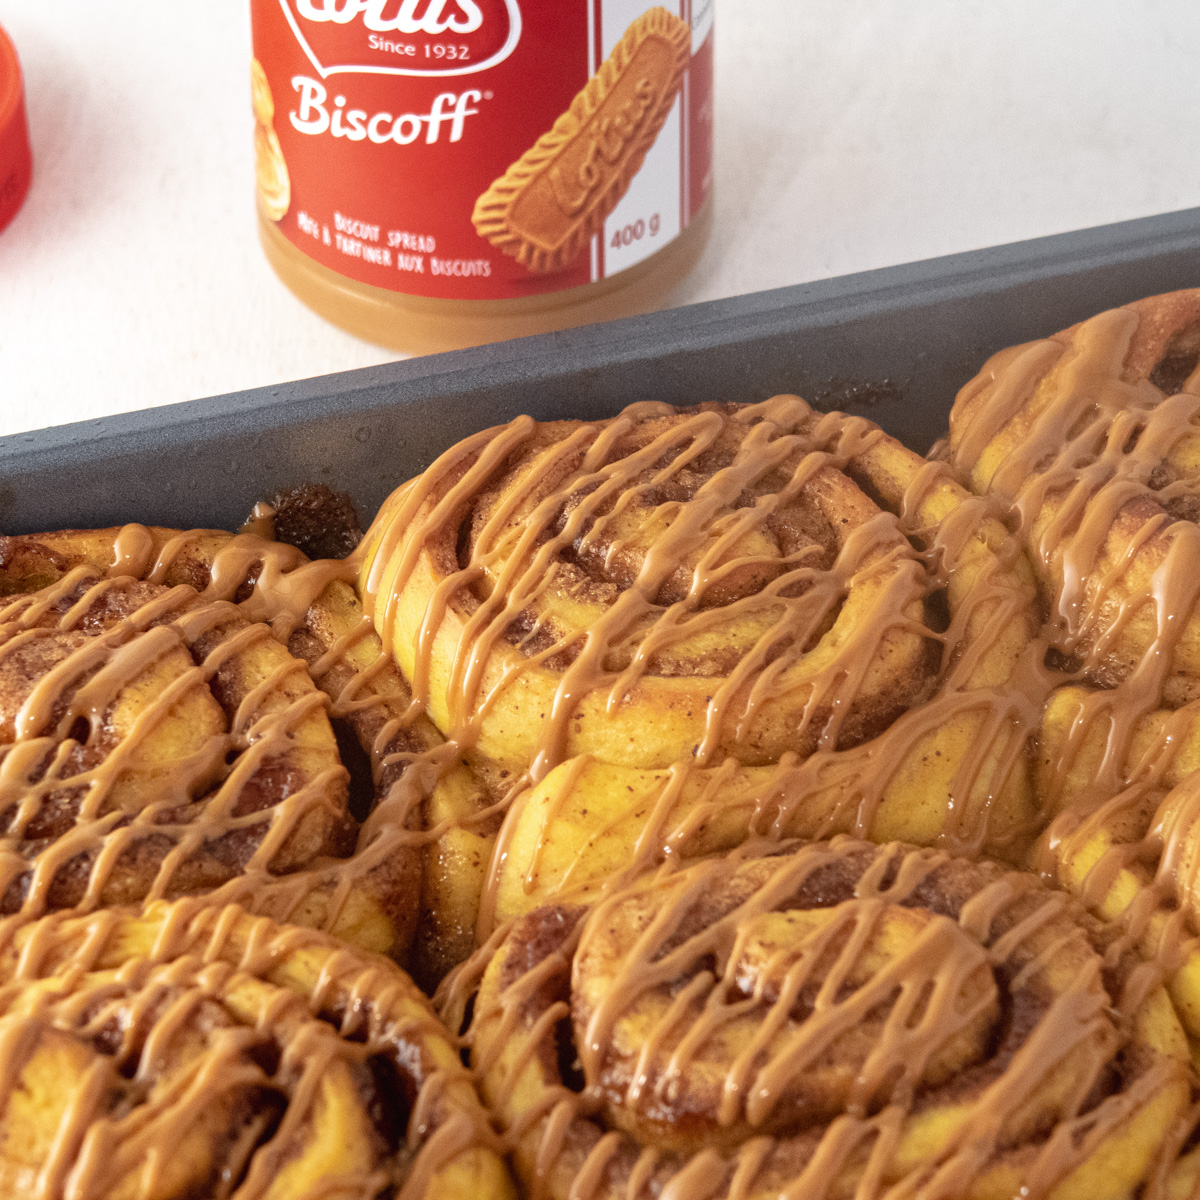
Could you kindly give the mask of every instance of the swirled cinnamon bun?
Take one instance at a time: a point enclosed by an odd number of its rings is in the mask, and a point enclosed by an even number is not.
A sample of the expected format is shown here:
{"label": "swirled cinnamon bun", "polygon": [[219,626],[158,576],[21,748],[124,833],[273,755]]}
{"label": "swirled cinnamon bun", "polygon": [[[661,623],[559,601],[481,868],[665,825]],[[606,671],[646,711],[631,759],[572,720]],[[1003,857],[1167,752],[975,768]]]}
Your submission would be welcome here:
{"label": "swirled cinnamon bun", "polygon": [[[1131,763],[1129,780],[1117,791],[1108,791],[1100,778],[1053,818],[1032,856],[1034,867],[1080,895],[1094,912],[1110,920],[1122,922],[1131,941],[1169,972],[1168,989],[1191,1036],[1200,1038],[1200,950],[1196,936],[1200,928],[1200,774],[1187,769],[1196,738],[1196,729],[1189,728],[1176,747],[1167,740],[1148,749],[1147,757]],[[1055,697],[1042,736],[1043,769],[1048,772],[1059,743],[1061,710],[1080,701],[1070,688],[1065,699]],[[1181,712],[1155,714],[1144,722],[1135,743],[1153,741]],[[1078,776],[1082,767],[1079,759],[1072,759],[1072,774]]]}
{"label": "swirled cinnamon bun", "polygon": [[1200,371],[1200,290],[1153,297],[1098,315],[1052,337],[996,354],[956,398],[946,454],[971,485],[1008,508],[1039,575],[1050,617],[1044,635],[1060,686],[1046,698],[1037,751],[1036,787],[1052,820],[1037,863],[1109,918],[1123,917],[1146,950],[1180,966],[1171,988],[1193,1032],[1200,1033],[1200,958],[1187,947],[1200,915],[1188,869],[1196,837],[1194,773],[1200,762],[1200,576],[1195,565],[1200,553]]}
{"label": "swirled cinnamon bun", "polygon": [[977,491],[989,493],[1014,511],[1051,605],[1057,649],[1077,662],[1088,681],[1104,686],[1135,679],[1171,708],[1200,698],[1200,576],[1192,567],[1200,550],[1200,430],[1200,373],[1200,292],[1196,290],[1153,297],[1101,314],[1050,338],[999,352],[958,395],[951,416],[947,452]]}
{"label": "swirled cinnamon bun", "polygon": [[773,761],[783,752],[859,743],[923,695],[936,665],[923,624],[924,571],[898,526],[851,480],[828,448],[829,432],[801,401],[784,396],[766,405],[678,411],[659,405],[637,405],[611,421],[537,423],[527,418],[467,439],[391,499],[367,537],[362,583],[377,627],[442,732],[514,770],[583,752],[628,765],[663,766],[686,757]]}
{"label": "swirled cinnamon bun", "polygon": [[882,847],[840,837],[760,858],[752,853],[652,874],[586,907],[555,903],[524,915],[495,947],[475,1000],[470,1040],[483,1095],[514,1140],[516,1172],[530,1195],[591,1200],[604,1196],[822,1197],[1126,1197],[1161,1168],[1168,1133],[1189,1106],[1188,1042],[1155,974],[1113,941],[1120,932],[1089,917],[1077,902],[1029,875],[897,844]]}
{"label": "swirled cinnamon bun", "polygon": [[[213,891],[281,917],[327,928],[370,948],[402,955],[412,940],[419,904],[419,854],[405,830],[419,823],[418,802],[399,781],[410,758],[437,736],[430,726],[396,718],[411,707],[408,690],[385,658],[345,576],[353,570],[338,562],[312,563],[290,546],[246,535],[127,526],[121,529],[65,532],[0,540],[0,667],[0,795],[5,834],[0,850],[0,908],[27,914]],[[347,792],[348,776],[330,720],[331,696],[347,754],[357,739],[369,753],[366,802],[353,814]]]}
{"label": "swirled cinnamon bun", "polygon": [[399,968],[312,930],[282,925],[243,912],[187,900],[152,904],[142,913],[107,909],[79,918],[57,913],[25,924],[10,918],[0,930],[0,1190],[5,1196],[81,1200],[189,1200],[200,1197],[258,1200],[372,1200],[385,1197],[508,1198],[513,1190],[483,1111],[456,1049],[419,991]]}
{"label": "swirled cinnamon bun", "polygon": [[[486,896],[477,930],[490,932],[498,870],[527,872],[510,851],[530,839],[512,824],[570,810],[575,848],[620,825],[609,857],[577,862],[576,881],[664,853],[704,826],[685,852],[701,853],[759,832],[821,836],[838,831],[1018,854],[1041,826],[1027,776],[1026,743],[1043,699],[1013,684],[1029,668],[1038,623],[1032,574],[1018,546],[985,501],[971,495],[943,464],[922,460],[862,418],[817,413],[797,397],[781,396],[759,405],[710,405],[691,410],[639,403],[612,420],[544,423],[522,418],[466,439],[389,499],[363,542],[361,586],[365,606],[424,710],[462,756],[463,771],[437,798],[444,821],[476,823],[455,900],[460,928],[472,922],[481,886]],[[499,849],[490,848],[496,813],[508,811]],[[588,800],[560,797],[586,777]],[[530,907],[558,888],[525,889]]]}

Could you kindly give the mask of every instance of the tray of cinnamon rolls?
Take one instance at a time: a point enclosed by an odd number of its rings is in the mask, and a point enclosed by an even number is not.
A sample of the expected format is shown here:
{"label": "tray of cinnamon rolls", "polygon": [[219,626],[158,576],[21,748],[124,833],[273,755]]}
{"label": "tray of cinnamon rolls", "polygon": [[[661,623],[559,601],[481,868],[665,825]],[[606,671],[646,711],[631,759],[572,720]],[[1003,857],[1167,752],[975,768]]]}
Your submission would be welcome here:
{"label": "tray of cinnamon rolls", "polygon": [[1200,213],[1185,213],[596,328],[3,440],[0,454],[0,1196],[63,1200],[883,1200],[1200,1197],[1200,287]]}

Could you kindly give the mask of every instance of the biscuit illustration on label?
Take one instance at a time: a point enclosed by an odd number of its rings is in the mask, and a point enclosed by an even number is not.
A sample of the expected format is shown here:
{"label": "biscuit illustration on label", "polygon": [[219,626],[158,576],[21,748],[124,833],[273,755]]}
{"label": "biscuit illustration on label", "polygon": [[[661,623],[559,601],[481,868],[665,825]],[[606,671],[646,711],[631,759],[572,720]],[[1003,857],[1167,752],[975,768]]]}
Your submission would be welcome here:
{"label": "biscuit illustration on label", "polygon": [[472,219],[478,233],[532,272],[546,274],[567,268],[622,198],[657,137],[678,94],[691,54],[690,26],[660,6],[647,11],[630,25],[606,61],[547,132],[477,199]]}
{"label": "biscuit illustration on label", "polygon": [[290,205],[290,178],[279,141],[273,127],[274,105],[272,93],[264,70],[256,58],[251,63],[252,101],[256,120],[255,133],[256,181],[258,194],[264,211],[270,220],[277,222],[285,215]]}

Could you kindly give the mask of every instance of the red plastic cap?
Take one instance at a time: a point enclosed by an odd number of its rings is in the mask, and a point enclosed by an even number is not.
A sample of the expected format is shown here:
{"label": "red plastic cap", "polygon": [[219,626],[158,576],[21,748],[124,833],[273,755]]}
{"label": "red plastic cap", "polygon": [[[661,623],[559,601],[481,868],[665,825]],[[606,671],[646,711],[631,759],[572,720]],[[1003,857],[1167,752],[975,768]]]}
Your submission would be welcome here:
{"label": "red plastic cap", "polygon": [[32,175],[32,162],[25,105],[23,80],[14,46],[0,26],[0,231],[10,222],[20,207],[28,191]]}

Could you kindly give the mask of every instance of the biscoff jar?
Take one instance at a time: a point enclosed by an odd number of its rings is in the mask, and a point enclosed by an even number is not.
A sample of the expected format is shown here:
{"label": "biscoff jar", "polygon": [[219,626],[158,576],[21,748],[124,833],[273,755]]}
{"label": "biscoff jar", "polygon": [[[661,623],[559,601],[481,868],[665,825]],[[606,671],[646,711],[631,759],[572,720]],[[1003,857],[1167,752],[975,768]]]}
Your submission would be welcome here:
{"label": "biscoff jar", "polygon": [[711,216],[713,0],[425,0],[251,0],[254,55],[252,73],[260,234],[268,259],[285,284],[318,313],[357,335],[407,353],[437,351],[651,310],[661,304],[698,258]]}

